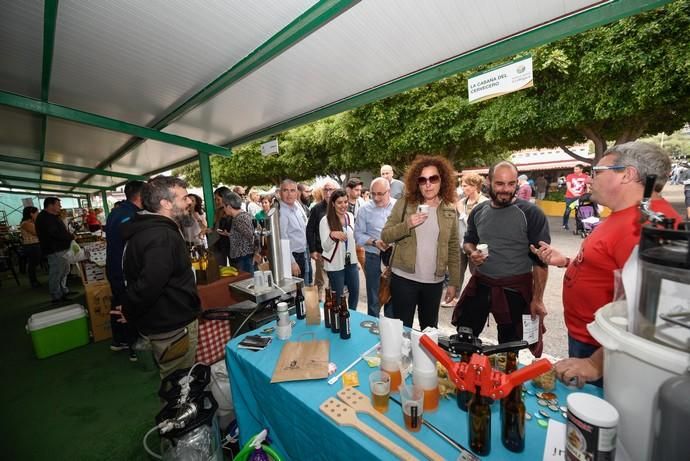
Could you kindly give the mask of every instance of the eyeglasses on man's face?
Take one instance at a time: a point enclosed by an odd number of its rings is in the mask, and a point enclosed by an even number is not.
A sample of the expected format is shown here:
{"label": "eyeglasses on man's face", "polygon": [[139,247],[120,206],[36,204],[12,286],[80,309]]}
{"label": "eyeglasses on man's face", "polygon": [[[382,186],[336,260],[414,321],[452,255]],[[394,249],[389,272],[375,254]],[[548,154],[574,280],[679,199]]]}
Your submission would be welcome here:
{"label": "eyeglasses on man's face", "polygon": [[418,185],[422,186],[427,184],[427,182],[433,184],[439,184],[441,179],[439,175],[433,175],[429,177],[427,177],[421,176],[417,178],[417,181]]}
{"label": "eyeglasses on man's face", "polygon": [[623,170],[628,167],[621,165],[598,165],[593,167],[592,168],[592,177],[594,177],[599,173],[597,172],[602,172],[608,170]]}
{"label": "eyeglasses on man's face", "polygon": [[374,197],[382,197],[389,193],[387,192],[389,191],[379,192],[372,192],[374,191],[370,192],[370,195]]}

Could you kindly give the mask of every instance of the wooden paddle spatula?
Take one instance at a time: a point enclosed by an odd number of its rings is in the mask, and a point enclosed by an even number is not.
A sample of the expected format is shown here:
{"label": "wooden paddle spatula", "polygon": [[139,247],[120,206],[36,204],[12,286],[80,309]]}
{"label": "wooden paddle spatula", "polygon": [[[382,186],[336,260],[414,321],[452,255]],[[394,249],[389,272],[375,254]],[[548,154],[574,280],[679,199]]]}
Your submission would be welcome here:
{"label": "wooden paddle spatula", "polygon": [[414,437],[408,432],[381,413],[376,410],[371,403],[370,398],[358,390],[353,387],[348,387],[341,390],[337,393],[338,398],[354,409],[354,411],[367,414],[374,418],[421,453],[428,459],[434,461],[443,461],[444,459],[432,449]]}
{"label": "wooden paddle spatula", "polygon": [[401,460],[409,461],[417,459],[399,446],[391,441],[369,426],[359,420],[354,410],[346,404],[332,397],[324,402],[320,407],[321,411],[336,422],[339,426],[350,426],[355,428],[388,450]]}

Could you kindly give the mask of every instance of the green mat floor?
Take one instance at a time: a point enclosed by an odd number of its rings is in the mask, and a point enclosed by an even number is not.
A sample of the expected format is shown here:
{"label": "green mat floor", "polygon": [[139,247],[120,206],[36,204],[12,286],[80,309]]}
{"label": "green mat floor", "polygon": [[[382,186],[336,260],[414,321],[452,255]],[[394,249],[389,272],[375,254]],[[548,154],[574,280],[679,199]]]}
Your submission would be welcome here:
{"label": "green mat floor", "polygon": [[[94,343],[41,360],[35,358],[30,337],[25,330],[26,321],[32,314],[56,307],[50,304],[45,274],[38,274],[43,288],[30,289],[26,276],[20,276],[21,287],[17,287],[14,280],[1,273],[0,298],[0,408],[0,458],[9,460],[149,460],[142,446],[142,437],[153,425],[159,402],[156,394],[159,383],[157,372],[144,370],[141,364],[129,362],[127,352],[114,353],[109,350],[110,341]],[[80,294],[72,296],[75,303],[86,305],[79,278],[70,279],[70,289]],[[149,445],[159,453],[158,437],[152,434]]]}

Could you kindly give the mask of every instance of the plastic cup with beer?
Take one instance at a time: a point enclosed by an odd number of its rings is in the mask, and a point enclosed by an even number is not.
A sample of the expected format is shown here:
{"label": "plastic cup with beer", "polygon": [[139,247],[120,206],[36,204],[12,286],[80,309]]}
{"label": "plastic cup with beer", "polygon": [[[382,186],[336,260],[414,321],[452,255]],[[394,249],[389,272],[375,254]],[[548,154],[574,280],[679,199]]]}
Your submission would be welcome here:
{"label": "plastic cup with beer", "polygon": [[424,393],[424,411],[433,411],[438,408],[440,395],[438,384],[438,376],[436,370],[430,371],[424,371],[415,369],[413,373],[413,381],[414,385],[421,388]]}
{"label": "plastic cup with beer", "polygon": [[400,370],[401,364],[401,356],[391,357],[381,356],[381,370],[389,374],[391,380],[390,391],[392,393],[396,393],[402,381],[402,378]]}
{"label": "plastic cup with beer", "polygon": [[424,401],[424,392],[421,387],[402,384],[399,389],[405,426],[408,431],[415,432],[420,431],[423,423]]}
{"label": "plastic cup with beer", "polygon": [[369,384],[374,408],[381,413],[385,413],[388,409],[391,385],[391,379],[388,373],[381,371],[374,371],[369,376]]}

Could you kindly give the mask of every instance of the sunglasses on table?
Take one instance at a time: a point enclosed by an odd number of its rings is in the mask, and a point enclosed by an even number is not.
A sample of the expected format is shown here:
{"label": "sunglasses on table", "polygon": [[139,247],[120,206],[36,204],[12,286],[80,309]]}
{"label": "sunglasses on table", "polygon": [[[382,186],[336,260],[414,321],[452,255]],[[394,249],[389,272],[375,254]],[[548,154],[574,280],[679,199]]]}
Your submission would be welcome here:
{"label": "sunglasses on table", "polygon": [[417,178],[417,182],[419,186],[425,185],[428,183],[426,182],[433,184],[439,184],[441,179],[439,175],[433,175],[429,177],[427,177],[421,176]]}

